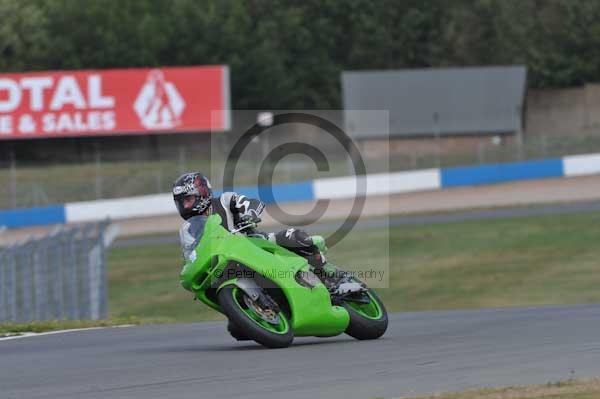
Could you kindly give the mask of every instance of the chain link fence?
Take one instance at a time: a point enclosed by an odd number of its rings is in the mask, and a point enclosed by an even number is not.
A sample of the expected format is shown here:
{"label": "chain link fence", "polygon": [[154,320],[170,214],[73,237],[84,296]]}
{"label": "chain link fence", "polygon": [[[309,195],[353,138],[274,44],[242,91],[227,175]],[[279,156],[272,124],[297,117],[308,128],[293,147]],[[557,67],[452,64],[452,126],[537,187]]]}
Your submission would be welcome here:
{"label": "chain link fence", "polygon": [[106,318],[108,313],[107,304],[106,269],[105,250],[116,235],[116,229],[107,221],[68,228],[61,228],[44,237],[33,239],[6,247],[0,247],[0,322],[22,322],[59,319],[82,320],[97,320]]}

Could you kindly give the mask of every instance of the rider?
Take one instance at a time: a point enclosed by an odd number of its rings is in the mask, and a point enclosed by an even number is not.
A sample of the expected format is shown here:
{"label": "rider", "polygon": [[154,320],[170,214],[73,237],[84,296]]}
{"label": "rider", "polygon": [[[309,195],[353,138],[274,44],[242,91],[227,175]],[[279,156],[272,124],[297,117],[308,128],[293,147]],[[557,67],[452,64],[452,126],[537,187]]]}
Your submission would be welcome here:
{"label": "rider", "polygon": [[[184,220],[180,230],[180,237],[184,258],[188,261],[193,260],[195,248],[202,236],[205,218],[214,213],[218,214],[221,218],[223,227],[230,231],[248,226],[256,226],[265,207],[264,202],[233,192],[225,192],[219,197],[213,197],[211,185],[207,178],[200,173],[185,173],[176,180],[173,186],[173,197],[179,213]],[[310,265],[314,268],[314,272],[323,282],[330,291],[335,291],[343,279],[333,274],[325,272],[326,261],[324,256],[315,244],[312,237],[302,230],[290,228],[276,233],[264,233],[250,229],[248,235],[257,236],[269,240],[306,258]]]}

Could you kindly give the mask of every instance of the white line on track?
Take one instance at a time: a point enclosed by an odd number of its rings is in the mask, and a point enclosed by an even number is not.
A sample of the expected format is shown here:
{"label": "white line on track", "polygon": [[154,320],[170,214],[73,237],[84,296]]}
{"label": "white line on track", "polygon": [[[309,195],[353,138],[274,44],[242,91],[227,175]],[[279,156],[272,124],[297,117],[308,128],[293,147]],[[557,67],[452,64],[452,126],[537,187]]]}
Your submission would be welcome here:
{"label": "white line on track", "polygon": [[114,328],[122,328],[135,326],[130,324],[128,325],[124,325],[101,327],[94,327],[75,329],[63,330],[53,331],[38,333],[28,332],[17,335],[2,337],[0,335],[0,342],[9,340],[25,338],[42,336],[46,335],[50,335],[66,333],[83,331],[103,329]]}

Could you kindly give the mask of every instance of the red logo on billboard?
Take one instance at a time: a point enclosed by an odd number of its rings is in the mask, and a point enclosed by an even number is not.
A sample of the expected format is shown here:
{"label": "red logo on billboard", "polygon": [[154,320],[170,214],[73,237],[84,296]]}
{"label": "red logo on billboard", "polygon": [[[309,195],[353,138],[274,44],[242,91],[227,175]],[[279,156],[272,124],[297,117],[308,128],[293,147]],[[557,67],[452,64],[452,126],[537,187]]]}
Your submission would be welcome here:
{"label": "red logo on billboard", "polygon": [[149,129],[169,129],[181,124],[180,118],[185,107],[185,102],[181,96],[176,86],[170,82],[166,82],[162,71],[158,70],[154,70],[148,73],[147,79],[134,104],[134,108],[143,126]]}

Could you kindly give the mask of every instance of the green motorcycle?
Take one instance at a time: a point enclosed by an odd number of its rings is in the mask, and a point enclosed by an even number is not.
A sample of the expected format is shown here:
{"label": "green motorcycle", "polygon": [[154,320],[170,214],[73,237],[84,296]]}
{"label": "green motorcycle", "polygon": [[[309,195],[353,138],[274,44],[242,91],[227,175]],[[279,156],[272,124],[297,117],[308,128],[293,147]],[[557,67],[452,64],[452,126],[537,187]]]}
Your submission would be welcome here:
{"label": "green motorcycle", "polygon": [[[239,340],[253,340],[269,348],[287,347],[292,343],[294,336],[306,336],[329,337],[345,333],[359,340],[380,338],[387,330],[388,318],[384,305],[375,293],[358,280],[352,279],[360,287],[341,294],[332,295],[318,277],[313,273],[306,259],[265,239],[249,237],[238,231],[232,233],[221,226],[221,218],[217,215],[210,215],[206,220],[201,238],[189,262],[185,264],[181,273],[181,284],[185,289],[194,293],[196,298],[225,315],[229,320],[229,330],[232,336]],[[318,240],[315,244],[325,251],[324,240]]]}

